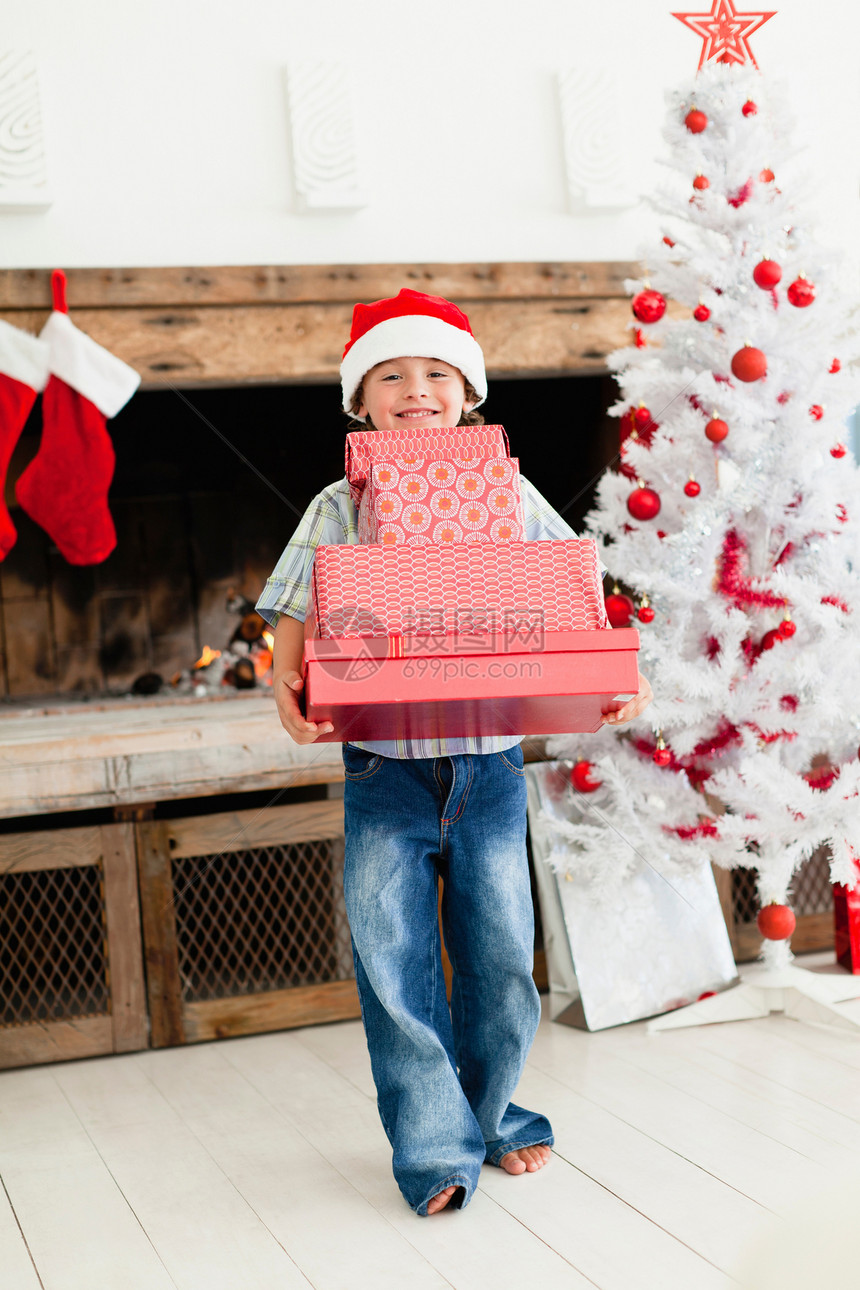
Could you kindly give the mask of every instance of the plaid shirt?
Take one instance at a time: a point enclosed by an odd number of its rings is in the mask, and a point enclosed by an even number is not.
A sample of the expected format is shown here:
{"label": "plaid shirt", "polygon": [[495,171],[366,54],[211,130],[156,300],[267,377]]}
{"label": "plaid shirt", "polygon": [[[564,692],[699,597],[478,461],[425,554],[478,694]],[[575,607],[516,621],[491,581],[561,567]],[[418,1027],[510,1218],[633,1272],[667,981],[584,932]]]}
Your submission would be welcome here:
{"label": "plaid shirt", "polygon": [[[311,503],[279,560],[257,603],[257,611],[273,627],[283,614],[304,622],[314,556],[318,545],[358,544],[357,513],[345,478],[324,489]],[[444,739],[433,738],[368,742],[348,741],[356,747],[394,758],[419,758],[504,751],[518,745],[522,736],[476,736]],[[522,476],[520,480],[527,540],[531,541],[575,538],[576,534],[530,482]]]}

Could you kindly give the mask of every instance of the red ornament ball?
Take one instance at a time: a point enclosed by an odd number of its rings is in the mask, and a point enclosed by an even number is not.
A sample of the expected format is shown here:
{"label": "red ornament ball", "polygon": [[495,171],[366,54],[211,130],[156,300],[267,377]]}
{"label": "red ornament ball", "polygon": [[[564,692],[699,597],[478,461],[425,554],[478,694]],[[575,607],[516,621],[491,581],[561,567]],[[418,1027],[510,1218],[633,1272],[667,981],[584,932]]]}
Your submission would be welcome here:
{"label": "red ornament ball", "polygon": [[760,173],[759,178],[762,183],[771,183],[774,179],[774,172],[768,167],[764,167]]}
{"label": "red ornament ball", "polygon": [[766,357],[760,349],[750,345],[746,345],[732,356],[731,369],[734,376],[745,383],[750,383],[761,379],[767,374],[767,364]]}
{"label": "red ornament ball", "polygon": [[637,430],[643,430],[651,423],[652,419],[650,411],[646,406],[640,406],[633,410],[632,416]]}
{"label": "red ornament ball", "polygon": [[693,314],[694,319],[700,322],[705,322],[709,320],[711,316],[711,311],[705,304],[699,304]]}
{"label": "red ornament ball", "polygon": [[666,310],[666,301],[661,293],[651,288],[647,288],[637,294],[632,301],[632,310],[637,320],[644,323],[653,323],[659,321],[663,316]]}
{"label": "red ornament ball", "polygon": [[762,289],[769,290],[775,287],[782,278],[782,267],[772,259],[764,258],[756,265],[753,271],[753,277],[756,284]]}
{"label": "red ornament ball", "polygon": [[696,175],[693,181],[693,187],[698,191],[703,191],[710,187],[709,180],[702,174],[700,173]]}
{"label": "red ornament ball", "polygon": [[763,635],[761,642],[761,650],[769,650],[782,638],[779,629],[771,629]]}
{"label": "red ornament ball", "polygon": [[658,493],[652,489],[640,486],[631,493],[627,500],[627,507],[630,514],[637,520],[644,521],[654,519],[661,509],[661,500]]}
{"label": "red ornament ball", "polygon": [[846,454],[846,447],[841,443],[836,443],[830,450],[831,456],[837,459],[843,458]]}
{"label": "red ornament ball", "polygon": [[743,104],[742,109],[743,116],[748,117],[757,114],[758,109],[756,104],[753,100],[749,99]]}
{"label": "red ornament ball", "polygon": [[784,619],[777,631],[782,639],[790,639],[796,632],[797,628],[795,622],[790,619]]}
{"label": "red ornament ball", "polygon": [[594,792],[602,786],[602,781],[591,778],[594,767],[592,762],[580,758],[572,768],[570,774],[570,780],[573,787],[577,792],[584,793]]}
{"label": "red ornament ball", "polygon": [[701,493],[701,486],[695,479],[691,478],[684,486],[684,492],[688,497],[695,498]]}
{"label": "red ornament ball", "polygon": [[703,132],[706,128],[708,123],[708,119],[705,113],[695,108],[689,111],[685,118],[685,123],[686,127],[690,132],[695,134]]}
{"label": "red ornament ball", "polygon": [[625,594],[616,591],[605,597],[605,607],[610,624],[614,628],[628,627],[632,619],[635,609],[634,603],[630,597]]}
{"label": "red ornament ball", "polygon": [[823,418],[824,412],[824,408],[820,405],[811,405],[809,409],[810,416],[815,420],[819,421]]}
{"label": "red ornament ball", "polygon": [[655,616],[655,610],[649,605],[642,604],[637,612],[637,616],[640,621],[647,624],[653,621]]}
{"label": "red ornament ball", "polygon": [[756,920],[759,932],[766,939],[777,941],[788,939],[795,930],[796,922],[795,916],[790,907],[773,902],[760,910]]}
{"label": "red ornament ball", "polygon": [[718,443],[725,439],[729,432],[728,424],[723,420],[717,417],[713,417],[707,424],[705,428],[705,435],[711,442]]}
{"label": "red ornament ball", "polygon": [[834,358],[828,370],[831,373],[838,373],[841,369],[841,362],[838,358]]}
{"label": "red ornament ball", "polygon": [[788,287],[787,295],[789,302],[794,306],[800,308],[808,307],[815,299],[815,286],[801,275]]}
{"label": "red ornament ball", "polygon": [[671,752],[667,747],[659,748],[658,746],[653,755],[653,760],[659,767],[668,767],[671,763]]}

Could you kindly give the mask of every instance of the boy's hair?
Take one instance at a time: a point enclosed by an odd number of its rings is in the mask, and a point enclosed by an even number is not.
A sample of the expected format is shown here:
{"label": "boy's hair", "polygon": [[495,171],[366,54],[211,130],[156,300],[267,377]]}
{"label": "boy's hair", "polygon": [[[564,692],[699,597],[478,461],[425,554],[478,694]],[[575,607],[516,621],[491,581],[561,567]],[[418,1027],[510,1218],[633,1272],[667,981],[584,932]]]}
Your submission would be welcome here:
{"label": "boy's hair", "polygon": [[[476,407],[469,411],[463,410],[457,426],[484,425],[484,417]],[[363,402],[363,378],[359,383],[351,402],[349,411],[346,415],[356,417]],[[477,402],[479,397],[471,383],[465,379],[464,403]],[[376,429],[369,414],[361,425],[367,429]]]}

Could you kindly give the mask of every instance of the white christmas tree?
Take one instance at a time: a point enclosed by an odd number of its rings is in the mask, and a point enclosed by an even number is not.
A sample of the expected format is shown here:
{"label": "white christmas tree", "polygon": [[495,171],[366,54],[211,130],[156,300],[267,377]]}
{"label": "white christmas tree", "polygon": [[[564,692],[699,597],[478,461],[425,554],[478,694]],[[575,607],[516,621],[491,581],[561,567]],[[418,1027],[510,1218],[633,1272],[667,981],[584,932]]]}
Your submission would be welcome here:
{"label": "white christmas tree", "polygon": [[851,364],[858,346],[840,263],[813,242],[798,182],[791,179],[791,123],[784,99],[751,64],[707,63],[691,84],[668,96],[669,183],[653,203],[664,221],[662,242],[647,252],[648,279],[632,282],[635,344],[609,355],[622,395],[613,412],[622,419],[621,462],[603,476],[587,529],[603,544],[605,565],[639,604],[620,594],[607,599],[616,626],[637,615],[641,636],[641,667],[654,688],[652,735],[645,717],[632,732],[614,735],[609,753],[596,759],[585,738],[557,739],[549,747],[556,755],[593,758],[574,770],[569,830],[563,830],[553,863],[610,894],[642,859],[666,875],[710,862],[757,870],[768,969],[789,971],[790,883],[797,868],[821,846],[830,848],[832,880],[854,885],[860,853],[860,554],[860,471],[842,442],[846,417],[859,398]]}

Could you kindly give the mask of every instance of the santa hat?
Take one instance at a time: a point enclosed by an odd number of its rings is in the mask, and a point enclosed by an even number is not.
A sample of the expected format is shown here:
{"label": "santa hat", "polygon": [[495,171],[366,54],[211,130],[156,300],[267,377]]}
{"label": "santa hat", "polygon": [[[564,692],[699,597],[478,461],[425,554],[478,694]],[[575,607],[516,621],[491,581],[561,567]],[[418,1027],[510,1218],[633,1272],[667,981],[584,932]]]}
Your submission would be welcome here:
{"label": "santa hat", "polygon": [[467,316],[455,305],[444,299],[405,288],[396,297],[354,306],[351,334],[344,351],[341,366],[344,411],[349,412],[354,395],[365,374],[376,365],[387,360],[406,356],[434,358],[457,367],[478,394],[477,406],[487,398],[487,381],[482,350],[473,336]]}

